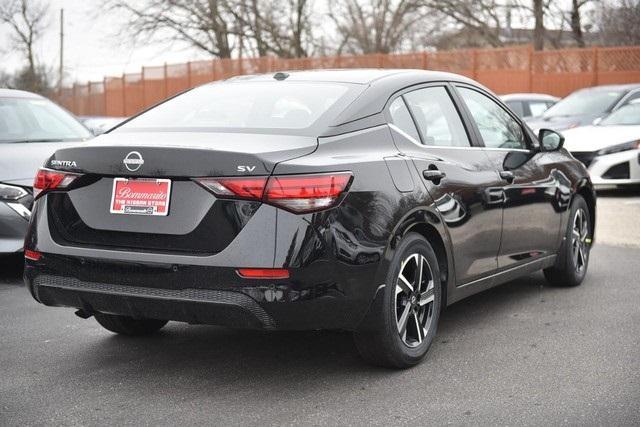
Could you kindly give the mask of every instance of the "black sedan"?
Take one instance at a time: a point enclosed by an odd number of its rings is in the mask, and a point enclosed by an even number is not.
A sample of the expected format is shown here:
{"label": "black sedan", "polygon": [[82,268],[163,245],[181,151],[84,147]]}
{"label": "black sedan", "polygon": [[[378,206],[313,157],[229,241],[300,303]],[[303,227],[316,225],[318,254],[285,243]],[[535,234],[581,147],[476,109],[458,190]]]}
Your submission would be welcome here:
{"label": "black sedan", "polygon": [[469,79],[452,74],[411,70],[338,70],[282,73],[236,78],[195,88],[138,116],[83,147],[58,150],[35,178],[36,203],[25,247],[25,280],[35,299],[46,305],[76,307],[79,317],[92,317],[112,332],[130,335],[151,334],[171,320],[245,328],[278,329],[346,329],[354,332],[356,345],[366,361],[384,366],[408,367],[421,361],[434,338],[441,310],[462,298],[541,269],[552,285],[579,286],[586,274],[594,228],[596,199],[586,169],[562,148],[563,137],[545,129],[537,137],[489,91]]}

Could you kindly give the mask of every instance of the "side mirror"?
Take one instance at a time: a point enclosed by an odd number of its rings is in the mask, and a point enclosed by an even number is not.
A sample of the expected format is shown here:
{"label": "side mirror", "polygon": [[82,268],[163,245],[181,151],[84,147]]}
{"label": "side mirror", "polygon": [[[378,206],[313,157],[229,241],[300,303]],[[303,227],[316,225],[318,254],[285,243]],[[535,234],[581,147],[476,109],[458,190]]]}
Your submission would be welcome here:
{"label": "side mirror", "polygon": [[540,143],[540,149],[545,152],[552,151],[557,151],[561,149],[564,143],[565,139],[561,134],[555,131],[548,129],[540,129],[538,135],[538,139]]}

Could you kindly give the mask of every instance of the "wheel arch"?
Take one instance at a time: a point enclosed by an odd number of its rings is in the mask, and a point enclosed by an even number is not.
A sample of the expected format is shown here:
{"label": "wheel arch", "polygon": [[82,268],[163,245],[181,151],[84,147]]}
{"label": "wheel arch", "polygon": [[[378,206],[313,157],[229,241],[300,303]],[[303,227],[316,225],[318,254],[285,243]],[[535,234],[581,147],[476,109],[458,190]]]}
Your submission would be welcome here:
{"label": "wheel arch", "polygon": [[588,206],[590,219],[591,219],[591,229],[590,231],[592,243],[595,241],[596,213],[596,196],[595,191],[591,182],[587,179],[583,179],[578,183],[576,191],[574,194],[574,198],[576,194],[577,194],[583,197]]}
{"label": "wheel arch", "polygon": [[414,232],[423,236],[430,244],[436,255],[440,272],[440,277],[442,292],[442,301],[444,302],[441,306],[443,310],[446,307],[448,294],[447,288],[452,284],[453,267],[449,265],[451,258],[444,241],[440,233],[435,226],[427,222],[417,222],[408,226],[403,233],[403,236],[410,232]]}

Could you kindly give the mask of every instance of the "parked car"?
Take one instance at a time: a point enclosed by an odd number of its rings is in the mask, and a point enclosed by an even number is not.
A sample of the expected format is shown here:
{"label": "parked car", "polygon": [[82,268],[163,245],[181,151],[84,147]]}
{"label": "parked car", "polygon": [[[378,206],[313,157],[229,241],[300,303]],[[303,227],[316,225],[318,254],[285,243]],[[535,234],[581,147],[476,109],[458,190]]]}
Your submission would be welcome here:
{"label": "parked car", "polygon": [[631,185],[640,185],[640,98],[615,111],[595,125],[576,128],[562,132],[566,139],[565,146],[572,154],[576,158],[585,164],[590,173],[593,184],[597,186],[612,185],[622,186]]}
{"label": "parked car", "polygon": [[36,94],[17,90],[0,89],[0,255],[22,251],[24,239],[30,216],[33,200],[32,187],[35,175],[46,159],[58,148],[65,147],[90,138],[91,134],[70,114],[50,101]]}
{"label": "parked car", "polygon": [[100,135],[108,131],[121,123],[128,119],[125,117],[118,117],[96,116],[79,116],[78,118],[80,122],[92,132],[95,136]]}
{"label": "parked car", "polygon": [[417,364],[425,355],[435,335],[441,310],[448,304],[541,268],[552,285],[579,286],[586,274],[595,221],[595,195],[585,167],[562,148],[562,135],[544,129],[537,138],[496,96],[470,79],[452,74],[414,70],[327,70],[247,76],[198,87],[152,108],[86,146],[58,150],[37,175],[33,225],[26,240],[26,283],[34,298],[45,305],[75,307],[82,318],[93,317],[108,330],[125,335],[145,335],[161,329],[169,320],[265,329],[344,329],[354,331],[356,345],[365,360],[380,365],[402,368]]}
{"label": "parked car", "polygon": [[527,122],[534,132],[542,128],[548,128],[558,131],[592,124],[595,120],[600,119],[636,99],[640,99],[640,84],[628,84],[626,85],[612,85],[598,86],[579,90],[574,92],[551,107],[539,117],[528,119]]}
{"label": "parked car", "polygon": [[528,93],[515,93],[501,96],[502,101],[510,107],[512,111],[522,118],[527,119],[533,117],[537,117],[541,115],[549,108],[558,102],[560,98],[548,94]]}

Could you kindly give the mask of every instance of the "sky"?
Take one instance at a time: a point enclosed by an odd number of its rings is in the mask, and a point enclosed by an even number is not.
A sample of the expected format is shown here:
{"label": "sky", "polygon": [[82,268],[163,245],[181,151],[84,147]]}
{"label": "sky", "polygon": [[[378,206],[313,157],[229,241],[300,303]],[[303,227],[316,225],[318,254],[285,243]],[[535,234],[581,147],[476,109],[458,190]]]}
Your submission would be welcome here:
{"label": "sky", "polygon": [[[139,72],[142,66],[161,65],[165,63],[182,63],[208,57],[194,48],[178,43],[169,46],[156,44],[135,44],[130,38],[121,24],[128,19],[123,13],[111,10],[107,11],[100,9],[105,0],[43,0],[49,4],[49,25],[43,37],[36,47],[37,58],[57,73],[59,61],[59,10],[64,7],[65,20],[64,59],[65,78],[64,82],[68,85],[74,82],[100,81],[106,76],[118,76],[125,72]],[[24,58],[17,52],[10,50],[10,33],[5,26],[0,26],[0,70],[11,72],[24,64]],[[560,0],[568,5],[571,0]]]}
{"label": "sky", "polygon": [[[161,65],[165,62],[178,63],[203,58],[203,55],[194,49],[176,44],[172,46],[146,45],[136,45],[123,34],[121,24],[126,18],[111,11],[107,12],[99,10],[104,0],[49,0],[49,26],[42,39],[37,46],[37,57],[43,62],[57,71],[59,62],[59,10],[64,7],[65,26],[64,53],[65,83],[69,84],[74,81],[83,82],[90,80],[102,80],[104,76],[120,75],[124,72],[139,72],[142,65]],[[10,50],[10,33],[7,28],[0,26],[0,68],[10,72],[24,64],[24,58],[17,52]]]}

